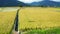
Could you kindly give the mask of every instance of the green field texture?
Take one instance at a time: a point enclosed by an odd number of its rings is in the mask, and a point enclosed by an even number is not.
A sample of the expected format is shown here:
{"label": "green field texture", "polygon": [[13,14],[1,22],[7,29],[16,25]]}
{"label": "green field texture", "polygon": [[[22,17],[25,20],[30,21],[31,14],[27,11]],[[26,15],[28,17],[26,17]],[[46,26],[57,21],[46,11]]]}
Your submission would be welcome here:
{"label": "green field texture", "polygon": [[41,29],[43,30],[39,29],[28,30],[25,32],[22,33],[25,34],[60,34],[60,27],[53,27],[55,28],[51,28],[47,30]]}

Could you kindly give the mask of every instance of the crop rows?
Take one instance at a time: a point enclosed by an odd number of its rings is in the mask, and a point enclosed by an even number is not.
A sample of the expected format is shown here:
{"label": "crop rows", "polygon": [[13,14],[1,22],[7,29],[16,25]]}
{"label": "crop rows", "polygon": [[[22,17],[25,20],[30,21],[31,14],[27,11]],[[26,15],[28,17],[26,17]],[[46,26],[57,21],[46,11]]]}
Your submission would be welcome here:
{"label": "crop rows", "polygon": [[16,11],[11,11],[13,12],[0,12],[0,34],[10,34],[12,31],[12,29],[14,22],[16,14]]}
{"label": "crop rows", "polygon": [[34,7],[26,7],[28,8],[24,7],[26,8],[21,9],[19,13],[19,30],[24,29],[28,28],[26,29],[30,28],[34,29],[37,28],[45,28],[56,27],[60,26],[60,11],[59,13],[60,9],[60,8],[46,8]]}

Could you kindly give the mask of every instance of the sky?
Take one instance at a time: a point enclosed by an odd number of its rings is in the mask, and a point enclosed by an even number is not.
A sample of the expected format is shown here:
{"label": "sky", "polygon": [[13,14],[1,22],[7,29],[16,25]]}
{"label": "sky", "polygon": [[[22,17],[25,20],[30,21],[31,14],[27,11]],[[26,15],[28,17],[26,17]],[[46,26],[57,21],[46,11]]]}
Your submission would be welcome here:
{"label": "sky", "polygon": [[[42,1],[44,0],[17,0],[25,3],[30,3],[35,2]],[[60,2],[60,0],[53,0],[51,1]]]}
{"label": "sky", "polygon": [[17,0],[19,1],[23,1],[21,2],[27,3],[36,2],[41,1],[43,0]]}
{"label": "sky", "polygon": [[54,0],[52,1],[60,2],[60,0]]}

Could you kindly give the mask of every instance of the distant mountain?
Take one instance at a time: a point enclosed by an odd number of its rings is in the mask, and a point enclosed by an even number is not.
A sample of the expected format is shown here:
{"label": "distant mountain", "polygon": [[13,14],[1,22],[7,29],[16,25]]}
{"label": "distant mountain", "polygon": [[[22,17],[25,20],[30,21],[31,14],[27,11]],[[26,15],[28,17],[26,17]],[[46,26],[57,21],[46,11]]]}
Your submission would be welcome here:
{"label": "distant mountain", "polygon": [[24,3],[16,0],[0,0],[0,7],[11,6],[25,6],[28,5]]}
{"label": "distant mountain", "polygon": [[57,2],[46,0],[38,2],[28,3],[24,3],[20,1],[14,0],[0,0],[0,7],[11,6],[49,6],[54,7],[54,6],[56,7],[60,7],[60,2]]}
{"label": "distant mountain", "polygon": [[22,2],[18,1],[18,6],[27,6],[29,5]]}
{"label": "distant mountain", "polygon": [[54,7],[52,6],[60,7],[60,2],[49,1],[47,0],[45,1],[35,2],[28,4],[31,6],[49,6]]}

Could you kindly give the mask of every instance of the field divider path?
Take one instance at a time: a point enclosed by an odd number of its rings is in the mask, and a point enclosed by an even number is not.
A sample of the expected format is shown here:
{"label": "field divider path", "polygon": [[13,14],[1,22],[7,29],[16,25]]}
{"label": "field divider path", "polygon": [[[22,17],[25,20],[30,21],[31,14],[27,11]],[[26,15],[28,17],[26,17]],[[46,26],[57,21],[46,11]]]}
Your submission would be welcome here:
{"label": "field divider path", "polygon": [[18,26],[19,18],[19,11],[21,10],[21,6],[17,11],[16,16],[14,22],[14,26],[15,34],[19,34]]}

